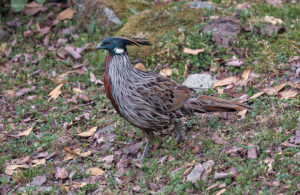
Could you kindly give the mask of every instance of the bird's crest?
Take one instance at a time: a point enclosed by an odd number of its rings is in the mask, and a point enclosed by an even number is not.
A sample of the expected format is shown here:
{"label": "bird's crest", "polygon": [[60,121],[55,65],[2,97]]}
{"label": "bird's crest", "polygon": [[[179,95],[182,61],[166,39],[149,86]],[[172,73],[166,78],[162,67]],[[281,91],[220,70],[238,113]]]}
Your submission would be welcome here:
{"label": "bird's crest", "polygon": [[132,38],[120,37],[115,37],[113,38],[120,39],[127,45],[135,45],[139,47],[142,45],[151,45],[151,44],[147,39],[143,38],[134,38],[130,37]]}

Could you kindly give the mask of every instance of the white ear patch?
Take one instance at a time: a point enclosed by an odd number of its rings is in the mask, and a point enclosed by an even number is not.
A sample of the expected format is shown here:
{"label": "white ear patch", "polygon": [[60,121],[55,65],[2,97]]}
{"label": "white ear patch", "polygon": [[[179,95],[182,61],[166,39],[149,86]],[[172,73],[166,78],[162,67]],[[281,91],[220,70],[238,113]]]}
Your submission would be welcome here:
{"label": "white ear patch", "polygon": [[119,48],[115,48],[114,50],[116,54],[123,54],[124,53],[124,49]]}

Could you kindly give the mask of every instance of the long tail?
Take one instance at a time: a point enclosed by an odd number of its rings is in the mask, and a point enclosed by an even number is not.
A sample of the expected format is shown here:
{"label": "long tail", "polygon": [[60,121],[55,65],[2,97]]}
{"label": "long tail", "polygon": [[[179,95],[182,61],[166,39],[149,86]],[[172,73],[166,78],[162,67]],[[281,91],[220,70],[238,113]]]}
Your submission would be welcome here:
{"label": "long tail", "polygon": [[201,113],[212,112],[232,112],[239,111],[251,108],[247,105],[245,105],[240,103],[222,99],[217,98],[209,96],[202,95],[195,98],[190,99],[184,107],[190,112],[197,112]]}

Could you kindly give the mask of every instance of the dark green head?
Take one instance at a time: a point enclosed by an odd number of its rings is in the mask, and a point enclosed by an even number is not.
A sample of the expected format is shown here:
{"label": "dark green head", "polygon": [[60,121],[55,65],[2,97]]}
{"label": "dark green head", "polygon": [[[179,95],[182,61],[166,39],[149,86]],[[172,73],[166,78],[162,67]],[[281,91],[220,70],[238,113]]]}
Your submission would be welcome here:
{"label": "dark green head", "polygon": [[144,45],[150,45],[152,44],[145,39],[139,38],[133,38],[115,37],[106,37],[102,42],[97,45],[95,49],[97,50],[100,49],[104,49],[108,50],[110,54],[115,55],[121,55],[125,53],[127,51],[126,46],[127,45],[135,45],[139,46]]}

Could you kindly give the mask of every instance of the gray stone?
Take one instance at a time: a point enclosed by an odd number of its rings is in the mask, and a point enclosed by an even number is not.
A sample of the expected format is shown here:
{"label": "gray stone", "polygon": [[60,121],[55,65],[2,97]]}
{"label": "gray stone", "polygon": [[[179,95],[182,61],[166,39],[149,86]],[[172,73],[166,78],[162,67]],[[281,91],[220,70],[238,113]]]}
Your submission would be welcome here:
{"label": "gray stone", "polygon": [[204,74],[193,74],[189,75],[187,79],[183,82],[183,86],[184,85],[197,91],[205,91],[209,89],[213,85],[216,80],[215,78],[211,77],[212,76],[206,73],[202,73]]}
{"label": "gray stone", "polygon": [[112,30],[117,29],[118,25],[121,25],[122,23],[121,19],[117,16],[113,9],[109,8],[108,7],[105,2],[106,1],[90,0],[74,0],[74,6],[78,16],[79,16],[78,22],[80,26],[84,28],[86,30],[88,30],[92,24],[93,24],[96,29],[108,30]]}
{"label": "gray stone", "polygon": [[106,7],[104,8],[104,12],[105,12],[107,16],[109,21],[114,23],[118,25],[122,24],[121,20],[120,20],[116,14],[115,15],[114,11]]}
{"label": "gray stone", "polygon": [[213,9],[216,7],[212,5],[204,2],[198,1],[195,2],[191,2],[190,4],[190,8],[199,9]]}
{"label": "gray stone", "polygon": [[0,41],[7,41],[8,37],[9,39],[9,34],[5,31],[4,30],[1,26],[0,29]]}
{"label": "gray stone", "polygon": [[199,164],[195,165],[194,169],[193,169],[187,177],[187,181],[188,181],[194,184],[198,181],[196,180],[205,180],[207,179],[207,175],[212,171],[212,168],[215,163],[214,161],[210,160],[206,162],[203,165]]}

